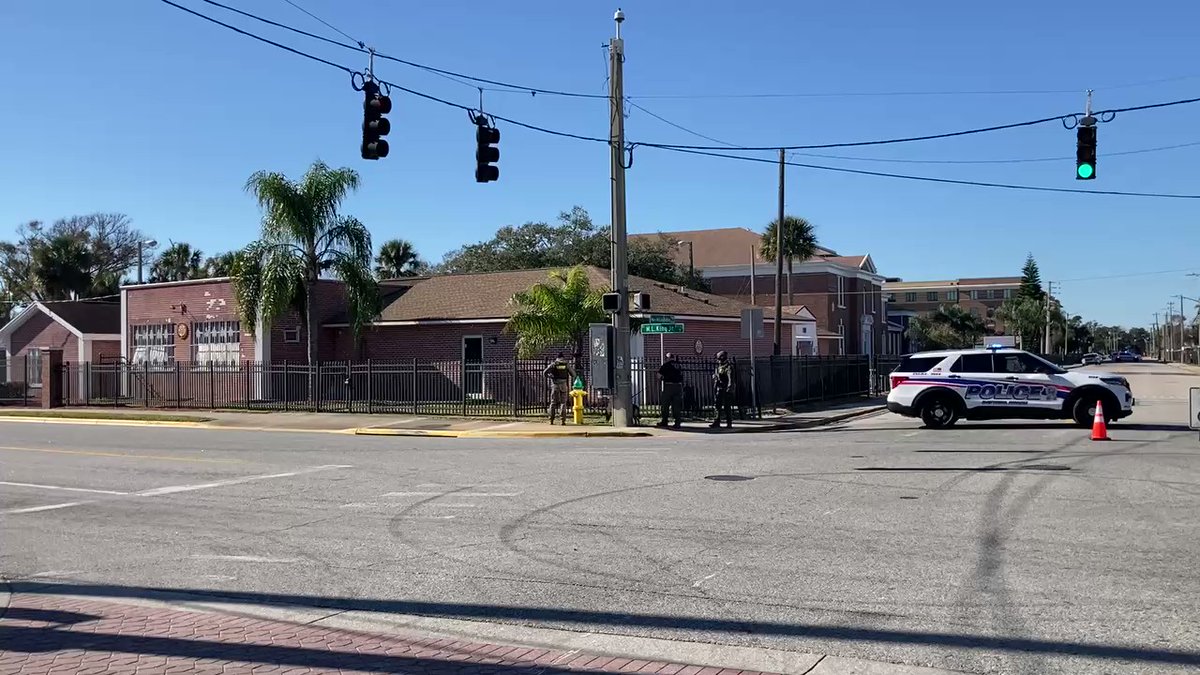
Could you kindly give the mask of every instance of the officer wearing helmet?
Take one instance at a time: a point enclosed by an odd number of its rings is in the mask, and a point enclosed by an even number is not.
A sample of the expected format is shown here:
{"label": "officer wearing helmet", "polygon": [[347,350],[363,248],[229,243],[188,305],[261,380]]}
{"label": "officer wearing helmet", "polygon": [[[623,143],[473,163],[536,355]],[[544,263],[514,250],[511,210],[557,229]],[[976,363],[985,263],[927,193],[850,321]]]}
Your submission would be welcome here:
{"label": "officer wearing helmet", "polygon": [[716,353],[717,365],[713,374],[713,381],[715,390],[716,418],[711,424],[710,428],[719,428],[723,411],[725,418],[725,424],[727,428],[732,428],[732,402],[734,382],[734,370],[726,352],[722,350]]}
{"label": "officer wearing helmet", "polygon": [[548,409],[550,424],[553,426],[557,410],[562,425],[566,424],[567,409],[571,382],[575,375],[575,371],[571,363],[561,350],[554,361],[550,363],[542,374],[550,380],[550,404]]}

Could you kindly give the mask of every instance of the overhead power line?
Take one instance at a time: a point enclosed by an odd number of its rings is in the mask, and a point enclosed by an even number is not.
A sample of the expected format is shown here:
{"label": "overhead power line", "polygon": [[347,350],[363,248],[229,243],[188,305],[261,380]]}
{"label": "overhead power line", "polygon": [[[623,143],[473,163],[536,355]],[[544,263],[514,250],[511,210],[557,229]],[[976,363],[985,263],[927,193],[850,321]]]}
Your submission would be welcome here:
{"label": "overhead power line", "polygon": [[312,12],[306,9],[292,0],[283,0],[283,1],[322,24],[334,31],[356,43],[361,48],[365,48],[364,42],[355,38]]}
{"label": "overhead power line", "polygon": [[[982,182],[898,174],[792,162],[787,165],[818,170],[937,183],[1033,191],[1187,199],[1200,199],[1200,195],[1131,192],[1104,190],[1088,190]],[[261,42],[353,75],[359,72],[354,69],[258,35],[178,4],[170,0],[159,0],[164,3],[187,13]],[[630,143],[631,149],[639,145],[682,153],[745,161],[775,164],[775,160],[712,152],[703,147],[648,143]],[[585,141],[609,144],[610,139],[556,130],[489,113],[489,117],[523,128],[551,135]],[[403,92],[467,112],[476,112],[473,108],[377,78],[381,83]],[[1120,109],[1111,112],[1140,110],[1177,105],[1182,102],[1167,102]],[[1026,122],[1002,127],[1028,126],[1037,122]],[[722,148],[717,150],[754,150],[754,148]],[[940,136],[961,135],[969,132],[957,132]],[[839,145],[810,146],[813,147],[842,147]],[[981,129],[969,133],[982,133]],[[212,4],[218,4],[210,0],[204,0]],[[1195,102],[1199,98],[1183,102]],[[1046,120],[1061,119],[1057,117]]]}

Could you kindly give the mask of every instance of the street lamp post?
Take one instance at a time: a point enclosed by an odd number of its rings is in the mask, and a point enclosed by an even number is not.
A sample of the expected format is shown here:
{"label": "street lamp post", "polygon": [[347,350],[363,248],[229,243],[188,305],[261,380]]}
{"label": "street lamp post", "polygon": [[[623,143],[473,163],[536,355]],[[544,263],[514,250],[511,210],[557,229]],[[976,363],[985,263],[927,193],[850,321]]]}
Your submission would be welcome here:
{"label": "street lamp post", "polygon": [[689,280],[694,279],[695,274],[694,257],[694,243],[691,241],[686,241],[680,240],[676,244],[680,246],[687,244],[689,251]]}
{"label": "street lamp post", "polygon": [[138,284],[143,284],[144,253],[144,248],[148,247],[152,249],[157,247],[158,243],[156,240],[152,239],[138,241],[138,255],[137,264],[138,274],[137,278]]}

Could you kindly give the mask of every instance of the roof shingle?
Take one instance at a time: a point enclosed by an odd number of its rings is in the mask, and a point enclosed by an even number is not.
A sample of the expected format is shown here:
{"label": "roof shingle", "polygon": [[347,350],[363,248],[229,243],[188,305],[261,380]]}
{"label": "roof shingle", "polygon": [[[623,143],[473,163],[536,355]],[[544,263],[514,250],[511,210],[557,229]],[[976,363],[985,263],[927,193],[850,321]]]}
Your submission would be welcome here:
{"label": "roof shingle", "polygon": [[112,302],[83,300],[79,301],[45,303],[45,308],[78,331],[85,334],[117,334],[121,332],[120,323],[120,304]]}

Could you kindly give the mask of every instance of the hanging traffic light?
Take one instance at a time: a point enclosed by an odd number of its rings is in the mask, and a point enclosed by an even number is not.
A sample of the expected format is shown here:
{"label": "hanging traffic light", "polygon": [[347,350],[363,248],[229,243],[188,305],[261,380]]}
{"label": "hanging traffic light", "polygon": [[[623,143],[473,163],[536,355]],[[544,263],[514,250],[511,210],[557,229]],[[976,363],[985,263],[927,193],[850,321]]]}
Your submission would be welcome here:
{"label": "hanging traffic light", "polygon": [[364,94],[364,118],[362,128],[362,136],[361,155],[363,159],[372,160],[377,160],[388,156],[389,148],[387,141],[382,138],[390,132],[390,121],[383,116],[391,112],[391,101],[389,97],[381,93],[378,83],[368,79],[363,83],[362,90]]}
{"label": "hanging traffic light", "polygon": [[1077,132],[1077,180],[1090,180],[1095,178],[1096,172],[1097,146],[1097,127],[1093,125],[1079,125]]}
{"label": "hanging traffic light", "polygon": [[487,119],[481,115],[476,118],[477,130],[476,134],[477,144],[476,158],[477,162],[475,177],[477,182],[482,183],[497,181],[499,176],[499,168],[493,164],[500,159],[500,152],[497,146],[500,139],[500,131],[489,124]]}

